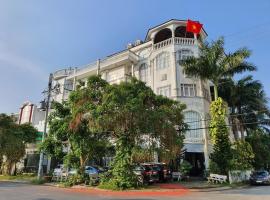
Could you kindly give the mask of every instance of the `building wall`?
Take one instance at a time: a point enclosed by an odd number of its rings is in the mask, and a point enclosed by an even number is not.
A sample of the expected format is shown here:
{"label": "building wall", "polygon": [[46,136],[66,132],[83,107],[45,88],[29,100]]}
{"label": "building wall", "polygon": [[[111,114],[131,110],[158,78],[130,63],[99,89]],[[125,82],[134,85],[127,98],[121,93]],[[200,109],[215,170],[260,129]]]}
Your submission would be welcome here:
{"label": "building wall", "polygon": [[[186,39],[183,41],[174,40],[174,30],[180,25],[186,24],[185,22],[179,21],[173,21],[155,28],[149,30],[145,43],[132,47],[125,51],[116,54],[96,63],[92,64],[85,68],[63,78],[54,81],[64,85],[67,80],[74,84],[79,80],[86,81],[88,76],[98,73],[111,84],[124,81],[129,77],[126,75],[132,75],[146,82],[146,85],[150,86],[156,94],[162,94],[186,104],[187,108],[185,112],[191,111],[197,113],[201,122],[198,127],[202,136],[201,140],[193,140],[190,138],[185,140],[185,147],[188,152],[203,152],[205,157],[205,163],[208,167],[208,159],[210,142],[207,129],[203,129],[209,125],[207,119],[209,118],[210,90],[208,81],[203,81],[199,79],[188,77],[183,73],[180,61],[181,59],[180,52],[190,50],[194,56],[199,56],[199,44],[198,40]],[[172,30],[173,34],[173,39],[167,41],[172,43],[157,48],[154,43],[154,39],[157,33],[164,28],[168,28]],[[190,92],[196,90],[196,96],[183,96],[184,93],[181,88],[181,84],[195,85],[195,89],[190,90]],[[169,67],[159,69],[159,56],[166,55],[165,57],[169,59]],[[60,102],[68,97],[68,93],[64,96],[60,93],[53,98]],[[146,65],[148,69],[144,72],[148,76],[141,77],[142,74],[140,70],[142,65]]]}

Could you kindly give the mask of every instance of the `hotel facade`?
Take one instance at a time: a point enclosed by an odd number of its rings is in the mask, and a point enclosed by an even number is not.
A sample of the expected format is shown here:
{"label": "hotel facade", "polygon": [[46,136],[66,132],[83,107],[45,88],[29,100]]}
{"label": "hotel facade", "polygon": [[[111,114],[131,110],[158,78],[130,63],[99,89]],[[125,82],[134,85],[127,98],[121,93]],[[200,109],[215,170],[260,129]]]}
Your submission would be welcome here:
{"label": "hotel facade", "polygon": [[194,174],[202,173],[203,169],[209,165],[209,154],[211,151],[211,144],[208,131],[205,127],[208,127],[209,111],[209,106],[211,101],[210,86],[210,82],[201,80],[193,77],[189,77],[183,73],[181,62],[191,56],[199,57],[199,47],[207,35],[203,28],[196,38],[191,32],[186,32],[186,20],[169,20],[169,21],[149,29],[147,33],[144,41],[137,40],[133,43],[128,44],[125,50],[106,57],[81,67],[72,67],[56,71],[53,75],[53,85],[59,85],[59,91],[53,95],[53,99],[60,102],[67,99],[70,92],[75,89],[79,81],[86,84],[88,76],[100,74],[102,78],[111,84],[116,84],[122,81],[127,81],[132,75],[147,84],[156,94],[163,95],[186,104],[187,108],[184,111],[185,121],[189,126],[189,130],[185,134],[184,146],[185,152],[185,159],[189,161],[193,166]]}

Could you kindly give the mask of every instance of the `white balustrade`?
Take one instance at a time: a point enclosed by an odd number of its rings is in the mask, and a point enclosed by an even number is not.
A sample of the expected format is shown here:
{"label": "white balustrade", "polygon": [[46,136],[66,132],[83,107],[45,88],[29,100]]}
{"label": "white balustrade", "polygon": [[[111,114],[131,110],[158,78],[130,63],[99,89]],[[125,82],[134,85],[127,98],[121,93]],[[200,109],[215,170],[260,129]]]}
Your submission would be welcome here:
{"label": "white balustrade", "polygon": [[155,50],[168,46],[172,44],[183,45],[187,46],[191,45],[195,45],[195,40],[193,38],[189,38],[173,37],[175,38],[170,38],[160,42],[153,45],[153,49]]}
{"label": "white balustrade", "polygon": [[204,139],[202,138],[185,138],[184,141],[184,143],[204,143]]}

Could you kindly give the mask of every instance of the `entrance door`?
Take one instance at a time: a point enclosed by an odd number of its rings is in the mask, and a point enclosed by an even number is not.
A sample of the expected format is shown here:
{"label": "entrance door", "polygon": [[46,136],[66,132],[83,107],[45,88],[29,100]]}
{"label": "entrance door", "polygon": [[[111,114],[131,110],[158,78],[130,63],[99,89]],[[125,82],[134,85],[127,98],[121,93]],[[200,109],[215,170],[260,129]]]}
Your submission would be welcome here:
{"label": "entrance door", "polygon": [[204,168],[205,170],[204,159],[204,154],[202,153],[195,153],[187,152],[186,151],[184,160],[188,161],[192,166],[192,168],[190,174],[192,176],[202,176],[203,174]]}

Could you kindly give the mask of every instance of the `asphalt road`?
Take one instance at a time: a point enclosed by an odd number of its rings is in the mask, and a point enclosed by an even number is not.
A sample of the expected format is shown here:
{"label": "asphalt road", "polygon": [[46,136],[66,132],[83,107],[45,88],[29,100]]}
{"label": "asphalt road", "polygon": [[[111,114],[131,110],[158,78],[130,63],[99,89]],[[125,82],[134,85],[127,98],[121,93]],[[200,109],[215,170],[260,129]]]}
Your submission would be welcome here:
{"label": "asphalt road", "polygon": [[191,191],[184,195],[176,197],[148,197],[150,196],[142,197],[131,196],[125,197],[107,196],[103,196],[95,194],[76,192],[62,188],[58,188],[49,186],[41,186],[31,185],[20,183],[4,182],[0,182],[0,200],[87,200],[109,200],[126,199],[135,200],[139,199],[144,200],[165,199],[180,200],[270,200],[270,186],[257,186],[241,189],[233,189],[221,191],[209,192],[201,192]]}

